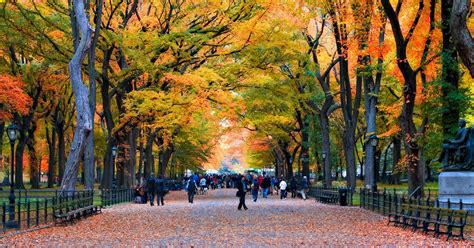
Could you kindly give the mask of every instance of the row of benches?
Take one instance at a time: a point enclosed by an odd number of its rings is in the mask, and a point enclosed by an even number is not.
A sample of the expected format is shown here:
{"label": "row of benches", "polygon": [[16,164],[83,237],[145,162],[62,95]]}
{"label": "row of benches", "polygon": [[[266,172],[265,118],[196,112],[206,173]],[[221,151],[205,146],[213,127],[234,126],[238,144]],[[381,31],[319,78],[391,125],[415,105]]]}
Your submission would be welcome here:
{"label": "row of benches", "polygon": [[324,203],[333,204],[337,204],[339,201],[339,195],[338,191],[330,190],[318,190],[315,195],[316,202],[317,201]]}
{"label": "row of benches", "polygon": [[[439,208],[426,206],[406,204],[402,204],[399,212],[389,213],[388,224],[393,223],[397,226],[400,226],[404,228],[412,228],[413,231],[420,229],[426,234],[432,230],[437,238],[442,234],[447,234],[447,241],[451,237],[460,237],[464,240],[464,230],[469,211],[463,210],[456,210]],[[455,234],[452,229],[459,229],[459,233]]]}
{"label": "row of benches", "polygon": [[72,222],[76,219],[92,215],[101,212],[101,207],[93,204],[93,197],[92,193],[87,195],[83,195],[79,197],[60,197],[56,198],[55,202],[53,206],[53,216],[56,224]]}

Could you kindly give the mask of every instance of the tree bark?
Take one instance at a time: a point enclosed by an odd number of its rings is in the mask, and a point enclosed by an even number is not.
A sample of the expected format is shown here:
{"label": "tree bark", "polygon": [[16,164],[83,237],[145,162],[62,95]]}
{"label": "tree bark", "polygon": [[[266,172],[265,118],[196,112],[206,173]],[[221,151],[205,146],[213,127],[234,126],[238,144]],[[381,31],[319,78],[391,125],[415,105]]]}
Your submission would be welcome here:
{"label": "tree bark", "polygon": [[153,148],[153,144],[155,137],[156,139],[157,131],[152,131],[148,133],[147,141],[146,139],[145,158],[146,158],[144,170],[144,178],[148,178],[151,174],[152,172],[152,168],[154,171],[154,165]]}
{"label": "tree bark", "polygon": [[355,133],[356,130],[361,100],[362,89],[361,80],[356,80],[355,97],[352,96],[353,93],[349,75],[348,50],[348,34],[347,25],[345,20],[347,12],[347,3],[336,3],[332,0],[330,1],[329,14],[332,19],[332,23],[334,30],[334,34],[336,42],[336,46],[339,57],[339,66],[341,101],[341,106],[344,118],[345,128],[343,134],[344,148],[346,163],[347,177],[348,185],[351,189],[355,189],[356,185],[356,169],[355,148],[356,144]]}
{"label": "tree bark", "polygon": [[[76,127],[74,133],[74,135],[66,165],[64,177],[61,184],[61,194],[68,194],[68,191],[74,191],[76,186],[79,163],[89,135],[92,129],[93,122],[89,104],[89,89],[84,85],[82,77],[82,62],[90,47],[93,31],[89,23],[85,11],[84,0],[74,0],[73,8],[74,12],[71,16],[72,20],[75,20],[80,31],[80,41],[69,64],[69,69],[71,81],[72,89],[74,96],[76,108]],[[77,40],[77,36],[73,38]]]}
{"label": "tree bark", "polygon": [[135,185],[136,173],[135,173],[137,157],[136,155],[137,147],[137,139],[140,131],[139,128],[134,128],[129,134],[129,157],[130,155],[128,169],[126,177],[125,184],[129,188]]}
{"label": "tree bark", "polygon": [[331,162],[330,143],[330,134],[329,119],[326,113],[321,112],[319,116],[321,125],[322,145],[322,154],[325,154],[323,161],[323,163],[324,185],[327,187],[331,187],[332,185]]}
{"label": "tree bark", "polygon": [[453,0],[452,10],[451,14],[450,25],[451,33],[453,41],[456,46],[459,55],[461,59],[464,64],[468,69],[472,78],[474,78],[474,41],[468,28],[466,22],[471,10],[471,0]]}
{"label": "tree bark", "polygon": [[48,146],[49,153],[48,160],[48,164],[47,183],[47,187],[49,188],[53,188],[54,186],[54,179],[56,160],[56,131],[54,127],[51,130],[51,135],[48,127],[46,127],[46,134]]}
{"label": "tree bark", "polygon": [[391,26],[396,45],[397,64],[401,72],[404,79],[403,94],[403,103],[402,112],[399,120],[402,133],[408,166],[408,175],[409,193],[411,194],[420,187],[422,193],[423,179],[419,172],[419,155],[420,147],[416,140],[417,130],[414,121],[414,111],[417,85],[416,72],[411,66],[407,57],[406,50],[407,45],[418,20],[420,18],[424,4],[422,0],[421,0],[417,14],[414,20],[414,24],[405,38],[403,35],[398,17],[393,8],[389,0],[380,0],[387,16],[390,21]]}
{"label": "tree bark", "polygon": [[443,46],[442,61],[442,77],[443,81],[442,88],[442,99],[443,105],[441,122],[442,120],[444,139],[452,138],[455,134],[457,130],[458,120],[460,116],[460,102],[457,98],[459,81],[459,67],[458,65],[456,48],[453,41],[452,33],[450,23],[451,15],[453,4],[453,0],[441,0],[441,18],[442,16],[441,27],[443,40],[442,42]]}
{"label": "tree bark", "polygon": [[30,183],[33,189],[39,189],[40,185],[40,161],[37,156],[35,147],[36,145],[36,141],[34,133],[35,133],[37,127],[36,122],[36,120],[35,120],[31,122],[31,127],[28,131],[27,140],[26,144],[28,149],[29,162],[30,172],[29,174],[30,178]]}
{"label": "tree bark", "polygon": [[65,165],[66,159],[66,146],[65,135],[64,124],[60,122],[57,126],[58,140],[58,173],[59,183],[61,183],[64,176]]}
{"label": "tree bark", "polygon": [[392,180],[393,184],[400,184],[401,169],[399,168],[399,164],[401,157],[401,139],[396,136],[392,138],[393,147],[392,150]]}

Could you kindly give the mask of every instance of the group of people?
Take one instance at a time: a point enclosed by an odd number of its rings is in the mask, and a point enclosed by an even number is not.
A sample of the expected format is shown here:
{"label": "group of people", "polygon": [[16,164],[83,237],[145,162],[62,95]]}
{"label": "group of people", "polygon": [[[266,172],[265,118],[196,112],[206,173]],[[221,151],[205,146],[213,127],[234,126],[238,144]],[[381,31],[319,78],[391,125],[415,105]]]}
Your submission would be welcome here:
{"label": "group of people", "polygon": [[280,199],[287,199],[288,190],[292,192],[292,198],[295,198],[299,193],[303,199],[306,200],[306,192],[309,187],[309,183],[306,176],[305,176],[298,181],[295,177],[292,178],[289,186],[284,177],[279,178],[273,177],[271,178],[264,173],[263,175],[254,175],[240,176],[240,179],[236,186],[238,190],[235,196],[239,197],[239,201],[238,210],[242,209],[246,210],[248,209],[245,203],[245,196],[248,191],[251,191],[254,203],[258,198],[259,193],[261,192],[263,198],[268,198],[268,195],[274,192],[278,195],[278,192],[280,192]]}
{"label": "group of people", "polygon": [[[260,193],[264,199],[273,194],[280,195],[280,199],[287,199],[289,191],[293,199],[299,194],[306,201],[306,192],[309,187],[309,182],[306,176],[299,179],[293,176],[289,183],[282,177],[278,178],[269,176],[264,173],[261,175],[254,175],[250,174],[242,175],[203,175],[195,174],[183,179],[183,184],[184,188],[187,192],[189,203],[193,204],[195,195],[200,191],[205,193],[208,189],[227,188],[237,188],[236,196],[239,197],[238,210],[248,209],[245,203],[245,199],[247,192],[251,192],[253,201],[256,202]],[[135,189],[135,203],[147,203],[149,199],[150,206],[154,206],[155,195],[157,206],[164,205],[164,197],[168,191],[165,180],[160,176],[156,178],[152,175],[146,181],[145,185],[137,185]]]}
{"label": "group of people", "polygon": [[162,176],[154,177],[153,172],[150,177],[146,179],[146,183],[143,185],[137,185],[135,188],[135,203],[140,203],[145,204],[149,201],[151,206],[154,206],[155,199],[155,195],[157,200],[157,206],[164,205],[164,197],[168,192],[165,181]]}

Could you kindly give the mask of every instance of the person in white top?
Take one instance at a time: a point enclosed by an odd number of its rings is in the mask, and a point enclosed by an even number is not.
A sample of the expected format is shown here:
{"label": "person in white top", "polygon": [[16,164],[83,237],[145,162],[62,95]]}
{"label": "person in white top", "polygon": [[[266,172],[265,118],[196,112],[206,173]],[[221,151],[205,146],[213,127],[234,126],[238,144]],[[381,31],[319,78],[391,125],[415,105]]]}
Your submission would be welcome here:
{"label": "person in white top", "polygon": [[280,199],[285,199],[286,201],[287,197],[287,193],[286,191],[287,187],[287,184],[284,178],[283,178],[280,183],[279,185],[280,189]]}

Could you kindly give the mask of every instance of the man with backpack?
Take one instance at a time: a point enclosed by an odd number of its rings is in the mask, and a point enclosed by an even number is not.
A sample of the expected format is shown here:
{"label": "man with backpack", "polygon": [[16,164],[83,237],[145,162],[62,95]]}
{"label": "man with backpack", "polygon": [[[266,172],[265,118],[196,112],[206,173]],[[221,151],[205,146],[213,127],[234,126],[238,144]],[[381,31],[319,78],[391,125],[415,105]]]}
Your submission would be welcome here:
{"label": "man with backpack", "polygon": [[161,201],[161,205],[164,205],[164,201],[165,187],[165,182],[161,175],[156,179],[155,186],[156,186],[157,204],[159,207]]}
{"label": "man with backpack", "polygon": [[193,199],[197,189],[198,188],[196,182],[193,177],[190,177],[187,183],[186,188],[186,189],[188,193],[188,199],[189,203],[193,204]]}
{"label": "man with backpack", "polygon": [[147,189],[147,194],[149,195],[150,205],[150,206],[154,206],[154,198],[156,190],[155,187],[155,180],[154,175],[152,172],[150,176],[147,180],[147,185],[146,183]]}

